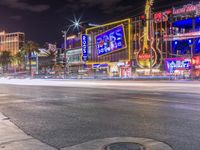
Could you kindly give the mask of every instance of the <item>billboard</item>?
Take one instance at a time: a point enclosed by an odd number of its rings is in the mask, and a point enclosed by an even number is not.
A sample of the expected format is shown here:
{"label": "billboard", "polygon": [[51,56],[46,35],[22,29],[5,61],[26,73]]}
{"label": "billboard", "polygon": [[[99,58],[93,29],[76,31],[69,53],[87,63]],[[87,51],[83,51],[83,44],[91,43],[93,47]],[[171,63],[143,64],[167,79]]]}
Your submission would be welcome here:
{"label": "billboard", "polygon": [[165,63],[166,71],[169,73],[174,73],[176,69],[177,70],[189,70],[191,67],[191,59],[181,58],[167,58],[165,59]]}
{"label": "billboard", "polygon": [[83,61],[87,61],[88,59],[88,39],[87,35],[83,34],[82,37],[82,59]]}
{"label": "billboard", "polygon": [[127,47],[126,42],[124,28],[124,27],[121,23],[121,25],[115,27],[100,34],[96,36],[96,45],[97,51],[99,56],[104,55],[108,53],[116,51]]}

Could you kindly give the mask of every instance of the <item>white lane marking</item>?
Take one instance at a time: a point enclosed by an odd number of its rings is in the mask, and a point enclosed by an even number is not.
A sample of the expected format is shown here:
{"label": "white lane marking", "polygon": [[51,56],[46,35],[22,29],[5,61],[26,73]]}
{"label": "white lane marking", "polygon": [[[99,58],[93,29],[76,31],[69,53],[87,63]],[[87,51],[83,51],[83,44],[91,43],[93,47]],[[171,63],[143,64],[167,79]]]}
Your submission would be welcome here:
{"label": "white lane marking", "polygon": [[0,97],[5,97],[10,95],[7,94],[1,94],[0,92]]}

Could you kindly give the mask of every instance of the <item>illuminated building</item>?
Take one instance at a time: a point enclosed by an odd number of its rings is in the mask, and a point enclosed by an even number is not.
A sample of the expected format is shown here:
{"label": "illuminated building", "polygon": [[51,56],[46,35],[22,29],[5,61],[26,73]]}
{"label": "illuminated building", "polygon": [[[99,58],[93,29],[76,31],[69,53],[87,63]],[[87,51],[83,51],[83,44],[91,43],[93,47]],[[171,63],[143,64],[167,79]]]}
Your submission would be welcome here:
{"label": "illuminated building", "polygon": [[[186,4],[186,5],[178,7],[172,9],[171,20],[172,20],[171,25],[169,29],[169,33],[164,36],[164,41],[168,41],[171,45],[170,54],[171,52],[171,57],[180,57],[188,59],[190,59],[190,63],[192,59],[193,58],[197,58],[196,56],[200,55],[200,5],[200,1],[196,3]],[[199,69],[197,68],[193,68],[196,66],[191,66],[189,70],[188,71],[187,67],[178,72],[187,76],[192,75],[194,71]]]}
{"label": "illuminated building", "polygon": [[25,34],[21,32],[7,33],[4,31],[2,32],[0,32],[0,52],[3,51],[10,51],[12,55],[14,55],[18,52],[19,52],[21,47],[23,46],[25,39]]}
{"label": "illuminated building", "polygon": [[[200,11],[199,13],[200,7],[200,2],[177,7],[171,8],[157,12],[153,12],[151,17],[147,15],[148,3],[149,1],[147,0],[147,4],[145,8],[145,16],[140,16],[133,18],[133,47],[135,55],[134,55],[137,62],[136,66],[136,70],[140,74],[144,74],[149,70],[148,60],[144,66],[144,61],[150,59],[150,55],[146,51],[142,56],[137,52],[143,49],[145,46],[148,51],[148,46],[151,45],[151,47],[156,53],[157,57],[152,55],[153,62],[156,64],[153,64],[153,72],[160,71],[166,72],[166,74],[175,75],[184,75],[189,76],[191,73],[191,68],[190,63],[188,67],[188,61],[191,62],[191,58],[196,55],[200,54]],[[173,71],[169,72],[166,65],[171,63],[176,65]],[[145,39],[145,37],[150,37],[152,38]],[[157,61],[154,61],[154,58],[157,58]],[[183,66],[180,65],[185,65],[185,70]],[[151,37],[149,34],[151,31]],[[147,25],[149,28],[147,29]],[[146,45],[143,44],[146,43]]]}
{"label": "illuminated building", "polygon": [[[92,72],[96,74],[102,74],[106,75],[115,76],[128,77],[132,75],[131,71],[131,61],[132,57],[131,44],[131,19],[123,19],[125,20],[121,20],[114,22],[109,23],[86,29],[86,38],[84,34],[82,37],[83,54],[83,58],[86,62],[87,68]],[[85,42],[88,47],[85,47]]]}
{"label": "illuminated building", "polygon": [[[170,46],[169,42],[163,42],[163,38],[165,31],[167,31],[170,25],[167,20],[162,19],[162,21],[157,20],[153,20],[154,14],[150,11],[153,4],[153,0],[147,0],[144,15],[140,16],[134,18],[121,20],[110,23],[87,29],[86,30],[86,34],[88,38],[88,43],[87,54],[84,54],[86,59],[86,65],[94,71],[100,71],[102,70],[112,76],[128,77],[136,75],[140,75],[161,74],[163,69],[165,55],[167,58],[168,50]],[[108,46],[112,40],[113,35],[115,30],[119,30],[123,31],[122,41],[120,42],[123,44],[115,49],[112,49]],[[163,16],[170,15],[170,11],[162,12]],[[111,36],[108,35],[112,32]],[[117,37],[114,38],[117,39]]]}
{"label": "illuminated building", "polygon": [[174,22],[172,23],[171,32],[170,34],[165,36],[165,40],[167,40],[172,42],[172,53],[175,54],[183,55],[190,54],[196,54],[200,53],[200,44],[199,46],[200,40],[199,42],[200,34],[200,17],[198,12],[200,8],[200,1],[199,3],[192,5],[194,4],[185,5],[179,8],[174,8],[172,12],[172,14]]}
{"label": "illuminated building", "polygon": [[[66,48],[67,64],[69,75],[73,75],[74,76],[78,75],[82,75],[84,71],[84,64],[85,64],[83,60],[82,62],[82,57],[81,40],[80,36],[82,36],[79,34],[77,35],[72,35],[67,37],[66,40]],[[63,53],[58,56],[62,59],[64,59],[64,50]]]}
{"label": "illuminated building", "polygon": [[[195,71],[191,65],[191,59],[196,56],[200,55],[200,2],[172,8],[164,10],[152,12],[151,8],[153,4],[153,0],[146,0],[144,15],[138,16],[130,19],[126,19],[113,22],[86,29],[85,33],[82,37],[82,59],[87,63],[87,69],[89,69],[93,72],[101,72],[106,73],[111,76],[116,76],[125,77],[137,75],[180,75],[189,76],[193,70]],[[119,46],[112,48],[112,44],[119,42]],[[121,36],[117,37],[118,31]],[[167,65],[172,66],[167,68]],[[122,40],[117,41],[118,38]]]}
{"label": "illuminated building", "polygon": [[74,76],[79,75],[83,75],[81,74],[85,72],[84,69],[84,63],[85,65],[84,60],[83,62],[81,58],[82,53],[82,49],[80,47],[78,48],[71,49],[67,51],[68,64],[69,68],[69,73]]}

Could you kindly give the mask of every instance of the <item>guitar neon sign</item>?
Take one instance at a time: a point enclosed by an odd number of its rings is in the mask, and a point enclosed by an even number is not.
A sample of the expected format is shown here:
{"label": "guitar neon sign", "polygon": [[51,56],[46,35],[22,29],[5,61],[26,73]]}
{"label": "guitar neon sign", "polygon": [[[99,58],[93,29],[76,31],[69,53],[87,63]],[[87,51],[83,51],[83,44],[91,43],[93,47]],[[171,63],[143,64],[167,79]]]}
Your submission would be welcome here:
{"label": "guitar neon sign", "polygon": [[[153,0],[147,0],[145,8],[145,13],[146,19],[147,21],[145,27],[144,25],[143,35],[140,40],[142,46],[137,54],[137,63],[140,68],[149,68],[155,66],[157,62],[157,53],[155,49],[153,47],[154,41],[155,41],[153,36],[151,36],[151,33],[153,33],[153,25],[151,21],[149,21],[151,17],[151,13],[150,11],[151,7],[153,4]],[[151,49],[152,51],[152,57],[151,54]],[[152,65],[151,63],[152,60]]]}

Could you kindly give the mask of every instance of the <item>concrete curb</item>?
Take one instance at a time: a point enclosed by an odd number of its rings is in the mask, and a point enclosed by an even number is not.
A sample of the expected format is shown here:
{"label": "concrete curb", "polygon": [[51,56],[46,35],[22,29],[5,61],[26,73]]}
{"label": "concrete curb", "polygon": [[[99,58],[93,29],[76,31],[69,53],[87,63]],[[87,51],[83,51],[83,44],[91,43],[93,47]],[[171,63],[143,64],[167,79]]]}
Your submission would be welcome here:
{"label": "concrete curb", "polygon": [[0,113],[0,150],[56,150],[55,148],[51,147],[44,143],[40,142],[40,141],[35,139],[32,137],[27,135],[10,121],[9,118],[5,117],[4,115]]}
{"label": "concrete curb", "polygon": [[162,142],[156,141],[152,139],[143,138],[125,137],[115,137],[113,138],[108,138],[96,140],[92,141],[77,145],[70,147],[63,148],[60,150],[103,150],[105,146],[106,146],[113,143],[122,142],[131,142],[139,144],[145,147],[146,150],[172,150],[172,148],[166,144]]}
{"label": "concrete curb", "polygon": [[0,114],[0,121],[5,120],[9,119],[7,118],[9,117],[4,116],[1,112]]}

